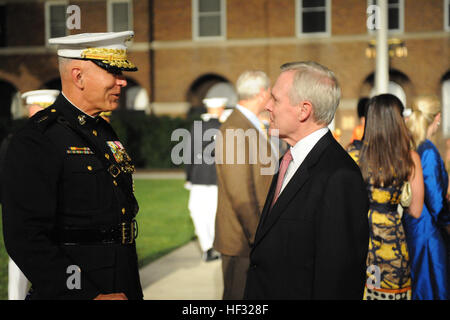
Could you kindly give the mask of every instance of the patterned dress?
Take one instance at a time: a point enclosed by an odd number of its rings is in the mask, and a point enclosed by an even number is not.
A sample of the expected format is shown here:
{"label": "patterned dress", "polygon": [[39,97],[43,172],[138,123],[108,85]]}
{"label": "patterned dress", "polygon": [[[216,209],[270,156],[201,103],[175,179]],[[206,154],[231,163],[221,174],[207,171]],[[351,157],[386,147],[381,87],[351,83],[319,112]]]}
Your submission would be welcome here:
{"label": "patterned dress", "polygon": [[[376,187],[369,183],[367,187],[370,203],[368,214],[368,218],[370,227],[370,235],[367,262],[367,280],[364,295],[364,300],[411,300],[411,281],[409,257],[404,229],[402,224],[401,215],[398,211],[398,207],[402,188],[402,184],[398,184],[394,186]],[[362,144],[359,140],[351,144],[347,150],[353,159],[359,164],[359,159],[360,149]]]}

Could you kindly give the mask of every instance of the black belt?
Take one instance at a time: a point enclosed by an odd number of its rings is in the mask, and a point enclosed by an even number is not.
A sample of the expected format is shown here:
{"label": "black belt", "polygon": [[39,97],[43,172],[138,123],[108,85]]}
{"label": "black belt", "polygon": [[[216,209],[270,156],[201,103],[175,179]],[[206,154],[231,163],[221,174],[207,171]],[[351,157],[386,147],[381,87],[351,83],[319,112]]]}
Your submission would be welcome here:
{"label": "black belt", "polygon": [[91,229],[71,228],[67,227],[58,229],[57,234],[57,242],[64,245],[84,245],[107,244],[133,244],[138,234],[137,222],[134,219],[130,222],[125,222],[115,226],[107,227],[101,227],[97,229]]}

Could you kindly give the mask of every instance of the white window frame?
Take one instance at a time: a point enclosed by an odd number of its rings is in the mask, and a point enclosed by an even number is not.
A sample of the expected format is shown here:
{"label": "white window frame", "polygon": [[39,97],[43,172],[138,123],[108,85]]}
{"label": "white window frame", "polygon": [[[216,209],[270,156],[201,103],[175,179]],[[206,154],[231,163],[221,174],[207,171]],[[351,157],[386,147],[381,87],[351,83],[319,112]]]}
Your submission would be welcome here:
{"label": "white window frame", "polygon": [[[388,29],[388,33],[391,34],[399,34],[404,33],[404,11],[405,13],[404,6],[404,0],[399,0],[399,28],[397,29]],[[375,1],[371,0],[367,0],[367,7],[374,4],[372,3]],[[369,33],[376,33],[376,30],[368,30]],[[388,5],[388,10],[389,8],[389,3]]]}
{"label": "white window frame", "polygon": [[[66,8],[66,12],[67,10],[67,6],[69,5],[69,1],[67,0],[55,0],[51,1],[46,1],[45,4],[45,42],[48,47],[48,40],[51,37],[50,32],[51,28],[50,27],[50,7],[54,5],[64,5]],[[66,26],[65,31],[66,29],[66,31],[65,35],[69,35],[69,31]]]}
{"label": "white window frame", "polygon": [[441,83],[442,97],[442,124],[443,122],[442,128],[444,136],[444,137],[449,138],[450,136],[450,79],[447,79]]}
{"label": "white window frame", "polygon": [[221,0],[220,16],[221,18],[221,28],[222,34],[219,36],[199,36],[199,17],[200,19],[199,10],[199,0],[192,0],[192,37],[194,41],[201,41],[222,40],[226,40],[226,30],[227,26],[226,19],[227,18],[226,11],[226,0]]}
{"label": "white window frame", "polygon": [[127,3],[128,5],[128,27],[126,31],[130,30],[134,30],[133,28],[134,24],[133,17],[133,1],[131,0],[108,0],[107,3],[107,28],[108,32],[113,32],[113,27],[114,23],[113,18],[113,4],[118,3]]}
{"label": "white window frame", "polygon": [[446,31],[450,31],[450,25],[449,9],[448,9],[450,5],[450,0],[444,0],[444,30]]}
{"label": "white window frame", "polygon": [[331,16],[332,10],[331,5],[331,0],[325,0],[325,6],[326,18],[325,25],[326,23],[326,28],[325,32],[313,32],[315,33],[308,32],[306,33],[302,31],[302,15],[303,11],[300,10],[303,4],[303,0],[296,0],[295,7],[295,21],[296,35],[298,38],[324,36],[322,37],[327,37],[331,36]]}

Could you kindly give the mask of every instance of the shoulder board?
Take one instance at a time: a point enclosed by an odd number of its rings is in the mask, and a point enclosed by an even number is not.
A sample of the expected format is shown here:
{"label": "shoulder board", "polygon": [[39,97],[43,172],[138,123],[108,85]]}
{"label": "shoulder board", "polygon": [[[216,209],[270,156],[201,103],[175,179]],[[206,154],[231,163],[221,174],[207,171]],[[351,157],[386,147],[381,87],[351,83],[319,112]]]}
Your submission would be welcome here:
{"label": "shoulder board", "polygon": [[57,109],[49,107],[39,112],[30,119],[33,124],[39,131],[43,132],[51,125],[56,122],[57,119],[60,114],[57,110]]}

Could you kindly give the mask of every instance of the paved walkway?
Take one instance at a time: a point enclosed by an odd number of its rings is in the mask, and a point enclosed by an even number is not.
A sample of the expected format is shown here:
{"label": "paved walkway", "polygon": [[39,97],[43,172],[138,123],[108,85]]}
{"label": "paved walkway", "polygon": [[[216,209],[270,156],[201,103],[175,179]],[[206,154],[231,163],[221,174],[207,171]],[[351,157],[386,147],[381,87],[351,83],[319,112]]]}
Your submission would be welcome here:
{"label": "paved walkway", "polygon": [[180,248],[179,248],[146,266],[140,270],[141,281],[144,293],[144,300],[220,300],[222,296],[223,287],[221,265],[221,259],[209,262],[204,262],[201,258],[201,253],[197,241],[192,241]]}
{"label": "paved walkway", "polygon": [[[141,269],[140,274],[145,300],[222,300],[223,285],[221,263],[220,259],[209,262],[204,262],[201,258],[201,251],[196,240],[194,240],[185,245],[162,257]],[[148,170],[140,170],[133,175],[133,179],[185,179],[185,173],[181,170],[160,170],[156,171]]]}

